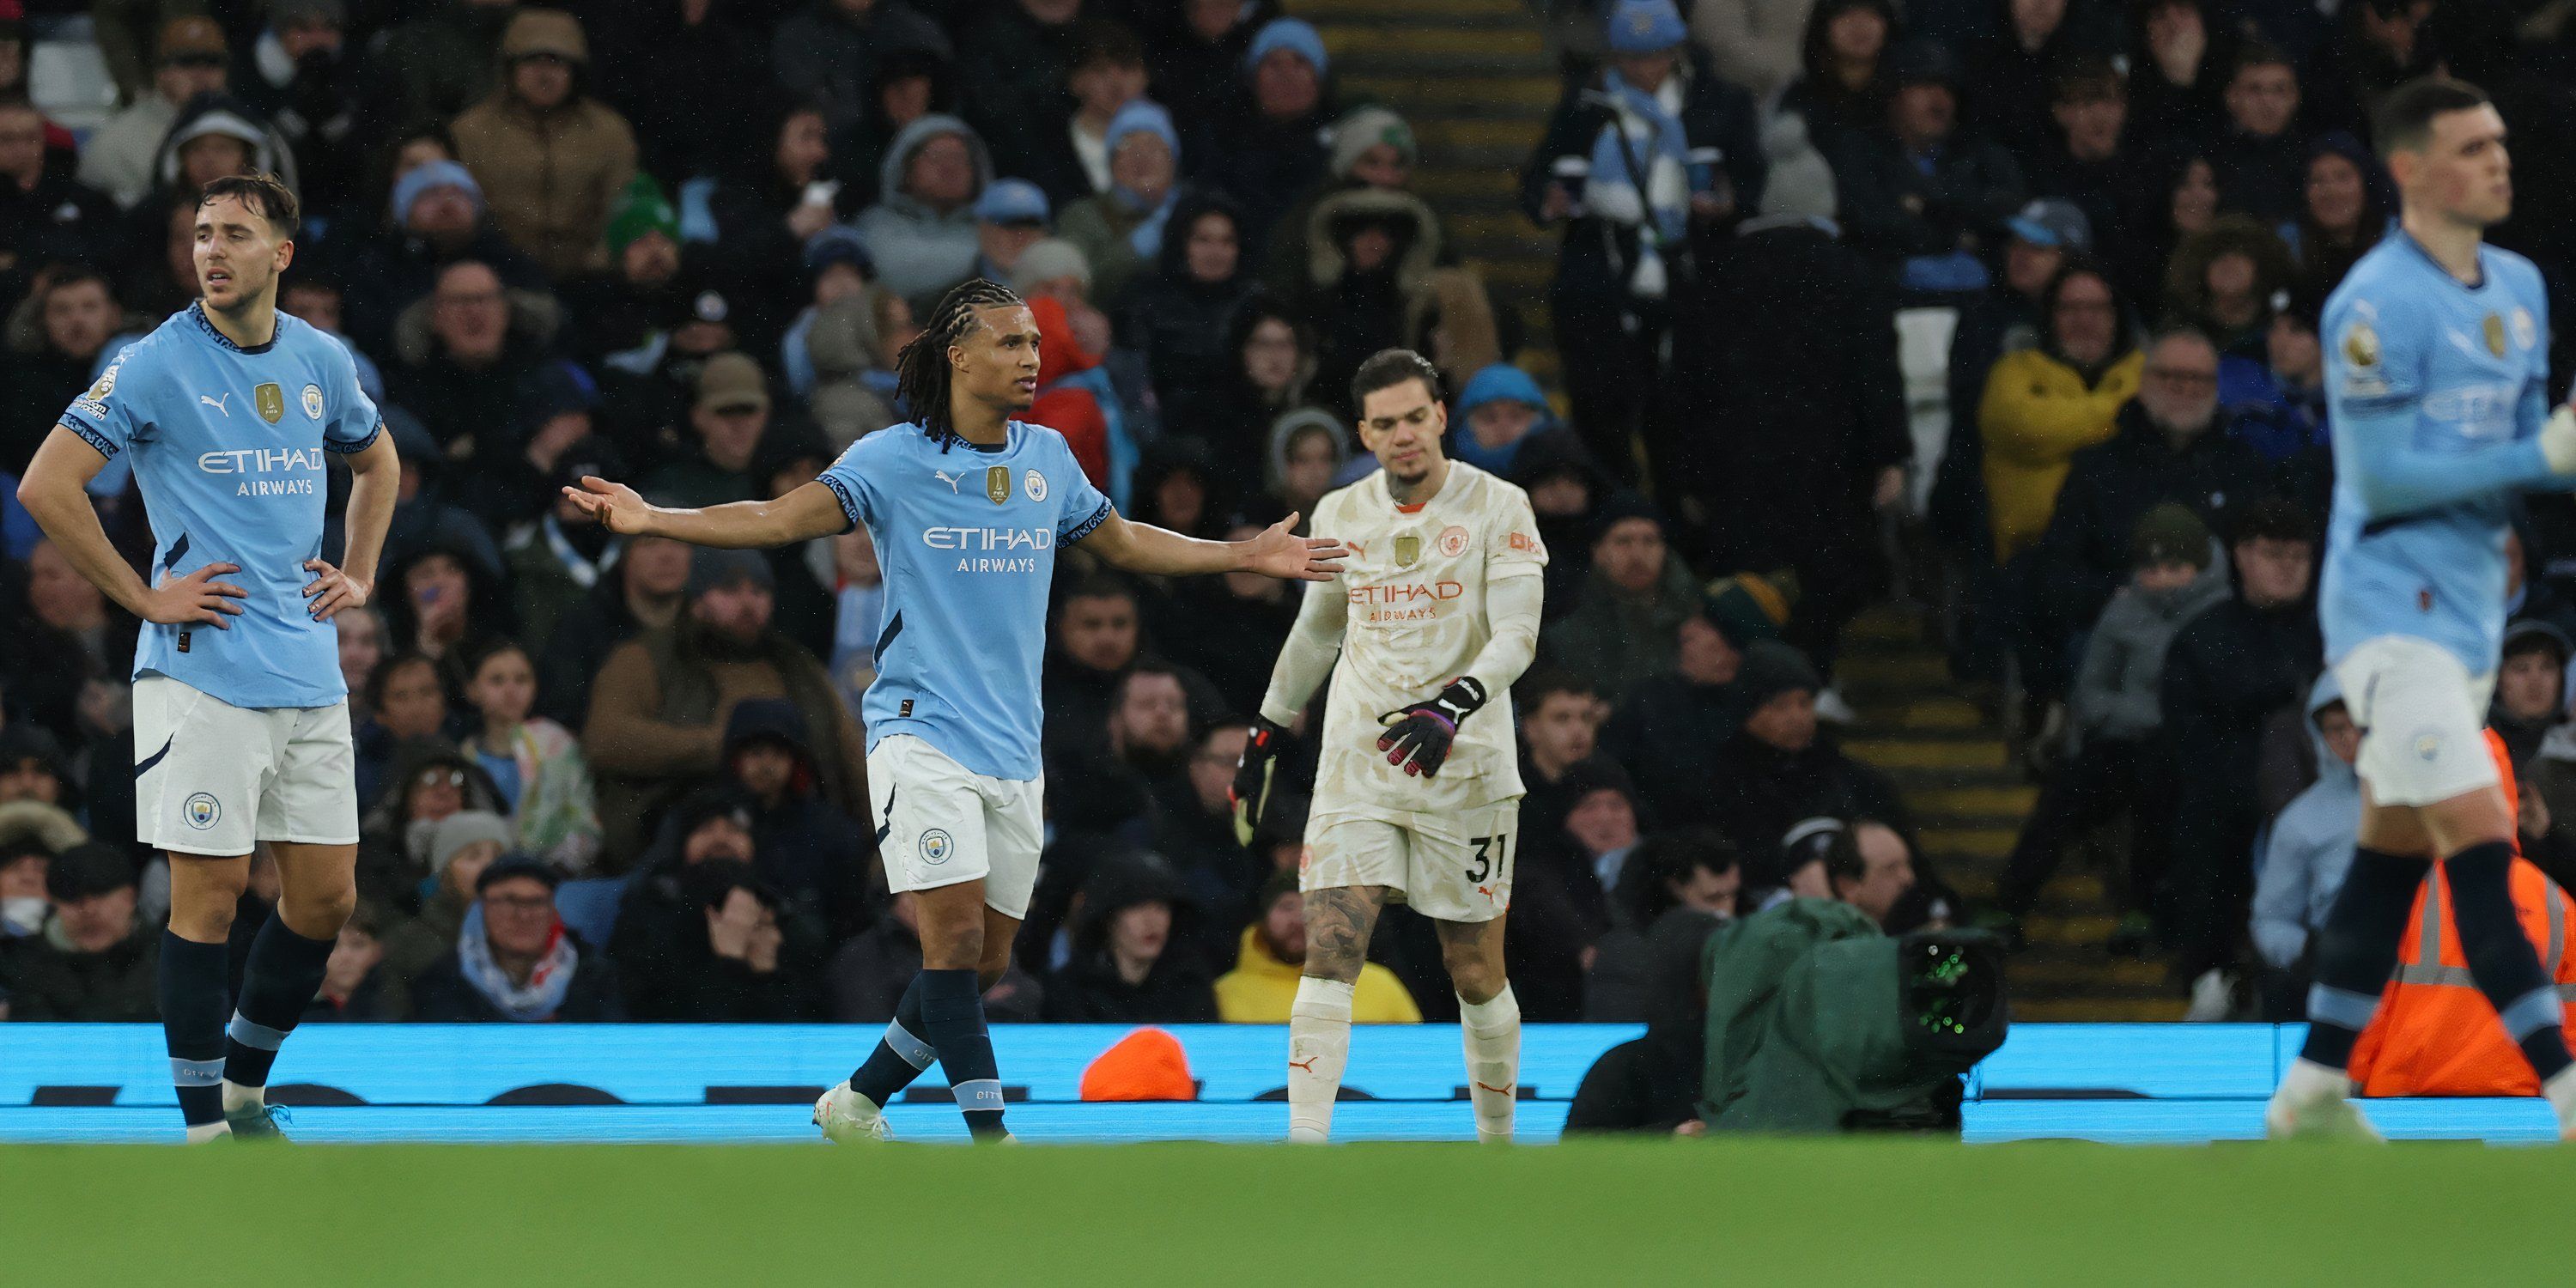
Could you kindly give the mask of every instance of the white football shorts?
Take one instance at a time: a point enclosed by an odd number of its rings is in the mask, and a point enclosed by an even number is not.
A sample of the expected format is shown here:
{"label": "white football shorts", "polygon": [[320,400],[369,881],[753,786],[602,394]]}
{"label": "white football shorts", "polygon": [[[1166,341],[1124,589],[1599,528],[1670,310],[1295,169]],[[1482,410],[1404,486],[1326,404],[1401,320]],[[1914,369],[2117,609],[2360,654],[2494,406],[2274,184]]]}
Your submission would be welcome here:
{"label": "white football shorts", "polygon": [[1024,918],[1036,882],[1043,843],[1043,779],[1007,780],[973,773],[917,735],[892,734],[878,741],[865,760],[879,852],[891,892],[918,891],[982,879],[986,906],[1011,918]]}
{"label": "white football shorts", "polygon": [[151,673],[133,683],[137,837],[146,845],[173,853],[224,857],[249,856],[259,840],[326,845],[355,845],[359,839],[353,744],[347,702],[317,707],[239,708],[172,677]]}
{"label": "white football shorts", "polygon": [[2424,639],[2391,635],[2372,638],[2351,649],[2335,670],[2351,718],[2364,731],[2356,767],[2376,804],[2422,807],[2501,784],[2483,730],[2497,675],[2492,670],[2474,677],[2451,651]]}
{"label": "white football shorts", "polygon": [[1387,886],[1390,900],[1408,903],[1419,913],[1443,921],[1478,924],[1502,916],[1509,908],[1518,838],[1515,834],[1520,797],[1516,796],[1451,814],[1368,810],[1321,812],[1310,822],[1300,863],[1300,890],[1361,886]]}

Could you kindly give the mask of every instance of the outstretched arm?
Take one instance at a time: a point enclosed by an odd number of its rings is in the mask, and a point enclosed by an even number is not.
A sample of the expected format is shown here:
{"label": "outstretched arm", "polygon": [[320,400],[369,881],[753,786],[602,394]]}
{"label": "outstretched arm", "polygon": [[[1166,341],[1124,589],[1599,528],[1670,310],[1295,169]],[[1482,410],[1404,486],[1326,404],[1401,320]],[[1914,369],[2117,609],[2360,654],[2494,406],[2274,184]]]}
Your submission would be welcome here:
{"label": "outstretched arm", "polygon": [[1326,538],[1299,538],[1292,532],[1299,515],[1292,514],[1254,538],[1238,542],[1207,541],[1127,519],[1114,511],[1078,543],[1112,565],[1128,571],[1156,575],[1191,575],[1247,571],[1287,580],[1326,581],[1337,575],[1345,552],[1340,542]]}
{"label": "outstretched arm", "polygon": [[1298,617],[1276,661],[1271,682],[1259,708],[1261,717],[1283,727],[1292,724],[1334,666],[1342,647],[1348,612],[1347,594],[1340,585],[1326,583],[1308,587]]}
{"label": "outstretched arm", "polygon": [[665,508],[648,504],[628,486],[585,475],[579,487],[565,487],[562,493],[616,534],[667,537],[696,545],[727,548],[774,547],[848,531],[850,520],[833,489],[820,482],[807,483],[776,499],[733,503],[698,509]]}

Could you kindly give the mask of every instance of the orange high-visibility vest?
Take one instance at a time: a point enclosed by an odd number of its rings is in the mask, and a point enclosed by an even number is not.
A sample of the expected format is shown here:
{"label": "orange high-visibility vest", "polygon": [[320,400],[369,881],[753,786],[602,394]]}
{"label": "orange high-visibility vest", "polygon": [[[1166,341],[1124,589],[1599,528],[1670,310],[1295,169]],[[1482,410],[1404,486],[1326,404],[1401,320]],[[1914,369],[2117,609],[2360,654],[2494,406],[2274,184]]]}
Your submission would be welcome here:
{"label": "orange high-visibility vest", "polygon": [[[2436,863],[2417,895],[2397,968],[2384,991],[2377,1016],[2356,1045],[2348,1073],[2366,1096],[2532,1096],[2541,1091],[2536,1077],[2470,975],[2453,920],[2447,875]],[[2576,926],[2576,902],[2520,855],[2518,841],[2508,883],[2517,916],[2564,999],[2576,996],[2576,944],[2571,944],[2571,928]],[[2502,741],[2490,730],[2487,735],[2510,810],[2518,803],[2516,780]],[[2570,1025],[2569,1040],[2576,1043],[2576,1025]]]}

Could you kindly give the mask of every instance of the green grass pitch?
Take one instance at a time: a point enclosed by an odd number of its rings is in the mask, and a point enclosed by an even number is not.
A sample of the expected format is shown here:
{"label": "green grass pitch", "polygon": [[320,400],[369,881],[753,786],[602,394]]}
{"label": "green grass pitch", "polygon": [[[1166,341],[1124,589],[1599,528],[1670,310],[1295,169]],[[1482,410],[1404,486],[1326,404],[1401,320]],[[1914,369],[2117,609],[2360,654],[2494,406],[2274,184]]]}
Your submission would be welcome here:
{"label": "green grass pitch", "polygon": [[16,1288],[111,1285],[706,1285],[1297,1285],[1398,1284],[2076,1285],[2457,1286],[2564,1282],[2576,1151],[2455,1145],[2120,1148],[2061,1143],[1983,1146],[1909,1140],[1584,1143],[1503,1150],[1448,1145],[1023,1147],[1019,1149],[567,1146],[19,1147],[0,1149],[0,1281]]}

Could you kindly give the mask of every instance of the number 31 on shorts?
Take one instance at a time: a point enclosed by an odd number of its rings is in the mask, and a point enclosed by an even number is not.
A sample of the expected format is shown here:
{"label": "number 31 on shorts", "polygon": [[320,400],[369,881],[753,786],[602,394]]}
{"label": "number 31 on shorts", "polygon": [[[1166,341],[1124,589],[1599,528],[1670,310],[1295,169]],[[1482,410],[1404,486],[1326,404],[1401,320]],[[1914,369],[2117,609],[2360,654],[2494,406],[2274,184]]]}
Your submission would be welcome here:
{"label": "number 31 on shorts", "polygon": [[1508,866],[1508,833],[1470,838],[1470,844],[1473,848],[1474,866],[1465,869],[1465,875],[1470,882],[1482,884],[1490,877],[1498,877]]}

